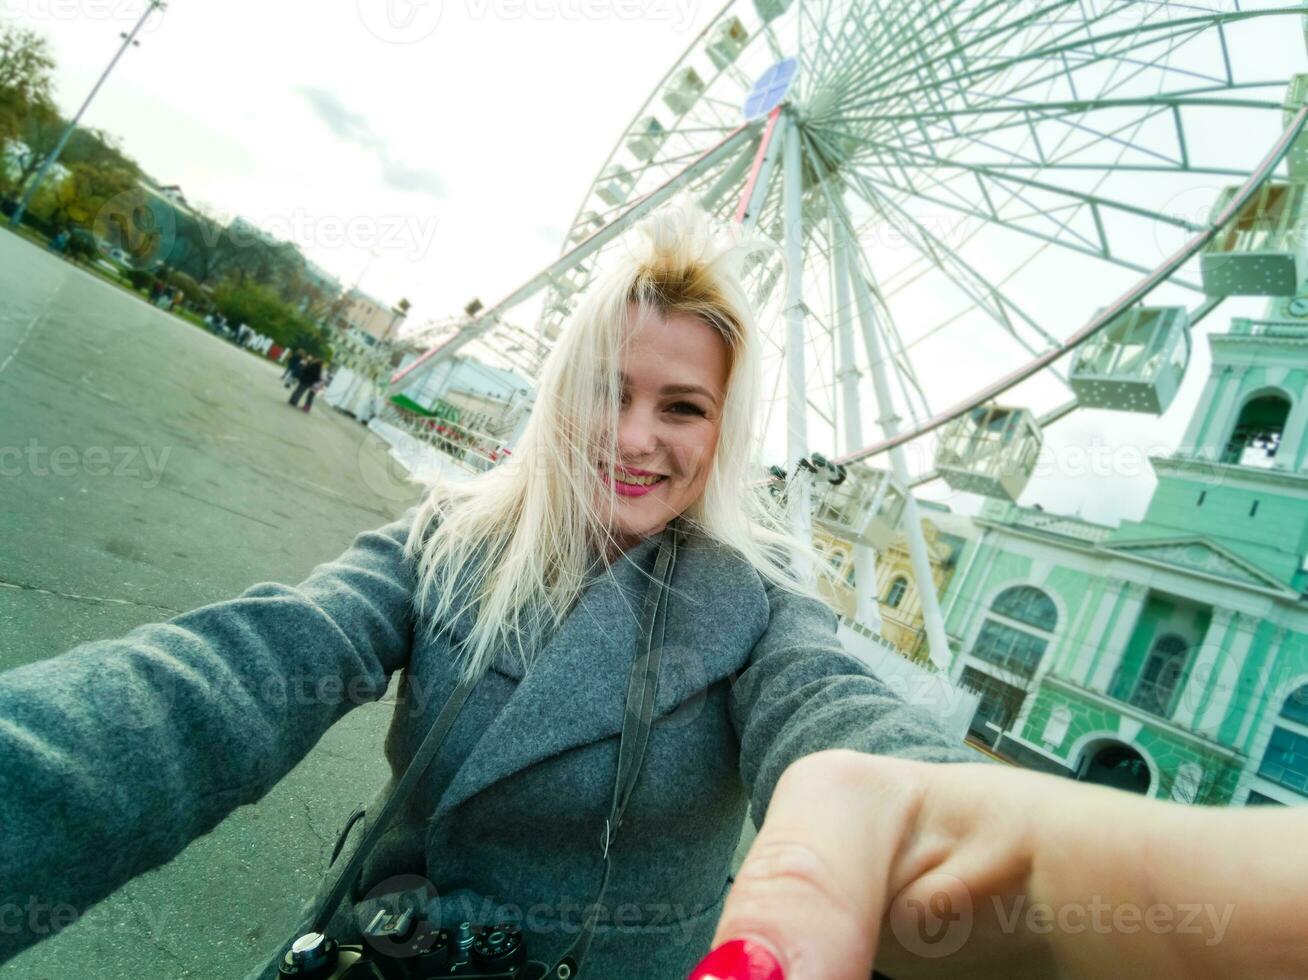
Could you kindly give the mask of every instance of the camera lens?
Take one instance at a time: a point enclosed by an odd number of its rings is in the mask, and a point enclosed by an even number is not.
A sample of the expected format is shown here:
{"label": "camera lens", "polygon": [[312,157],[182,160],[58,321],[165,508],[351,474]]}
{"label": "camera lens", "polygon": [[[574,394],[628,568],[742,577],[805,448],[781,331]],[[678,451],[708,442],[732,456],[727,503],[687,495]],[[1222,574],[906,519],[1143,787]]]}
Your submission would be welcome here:
{"label": "camera lens", "polygon": [[279,975],[299,977],[309,980],[314,977],[325,976],[331,973],[337,962],[337,945],[334,941],[319,933],[308,933],[297,938],[286,953],[279,967]]}
{"label": "camera lens", "polygon": [[489,968],[513,965],[521,958],[523,953],[520,930],[506,925],[499,925],[492,927],[488,927],[475,938],[471,950],[474,961],[480,966]]}

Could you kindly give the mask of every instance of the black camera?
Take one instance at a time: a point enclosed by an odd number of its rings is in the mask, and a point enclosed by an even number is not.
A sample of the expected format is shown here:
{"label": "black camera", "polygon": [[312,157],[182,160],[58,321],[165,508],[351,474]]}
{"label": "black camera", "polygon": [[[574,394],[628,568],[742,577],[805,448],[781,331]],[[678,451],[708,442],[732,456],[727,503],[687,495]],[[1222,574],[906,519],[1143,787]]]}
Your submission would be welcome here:
{"label": "black camera", "polygon": [[381,908],[363,933],[365,945],[343,945],[315,931],[296,938],[279,964],[279,976],[311,980],[461,980],[468,977],[489,980],[543,980],[549,970],[545,964],[527,959],[521,931],[511,925],[475,926],[463,921],[454,929],[432,928],[425,918],[411,909],[396,914]]}

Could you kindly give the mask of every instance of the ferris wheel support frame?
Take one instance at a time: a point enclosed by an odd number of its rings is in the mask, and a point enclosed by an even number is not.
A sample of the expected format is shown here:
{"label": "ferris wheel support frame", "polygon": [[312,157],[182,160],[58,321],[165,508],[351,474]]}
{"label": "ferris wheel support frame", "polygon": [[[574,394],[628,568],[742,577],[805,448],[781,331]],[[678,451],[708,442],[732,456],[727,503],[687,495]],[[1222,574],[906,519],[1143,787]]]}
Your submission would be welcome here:
{"label": "ferris wheel support frame", "polygon": [[[783,171],[783,200],[786,230],[785,238],[787,273],[785,309],[786,329],[785,357],[787,376],[787,468],[797,473],[800,462],[808,456],[807,409],[808,404],[805,365],[805,309],[803,301],[803,249],[802,180],[799,128],[790,110],[781,115],[784,160]],[[789,501],[793,529],[801,540],[811,541],[811,480],[795,480],[796,491]]]}
{"label": "ferris wheel support frame", "polygon": [[[846,231],[842,222],[831,216],[832,265],[835,291],[840,365],[838,376],[842,391],[842,403],[846,451],[862,445],[861,407],[858,386],[860,374],[856,364],[853,312],[851,304]],[[854,563],[855,618],[880,635],[883,627],[883,619],[880,614],[876,585],[877,563],[876,551],[860,535],[852,544]],[[866,518],[868,524],[876,520],[878,505],[868,507]]]}
{"label": "ferris wheel support frame", "polygon": [[1189,239],[1162,263],[1098,314],[1060,346],[1047,351],[977,392],[910,429],[893,435],[887,433],[882,440],[833,460],[838,464],[857,462],[896,448],[942,426],[956,417],[983,405],[1050,365],[1108,326],[1118,315],[1146,297],[1159,285],[1168,279],[1222,230],[1243,208],[1270,176],[1308,121],[1308,104],[1299,109],[1276,143],[1219,215]]}
{"label": "ferris wheel support frame", "polygon": [[[930,660],[942,672],[948,670],[951,655],[916,499],[908,487],[910,478],[902,444],[896,444],[889,452],[893,479],[904,489],[904,513],[905,534],[927,635]],[[888,439],[898,434],[900,419],[892,399],[878,332],[871,290],[866,279],[849,254],[847,237],[842,233],[834,245],[845,253],[839,266],[852,285],[879,414],[878,423]],[[831,198],[840,210],[840,223],[846,227],[852,227],[852,219],[845,205],[843,190]]]}

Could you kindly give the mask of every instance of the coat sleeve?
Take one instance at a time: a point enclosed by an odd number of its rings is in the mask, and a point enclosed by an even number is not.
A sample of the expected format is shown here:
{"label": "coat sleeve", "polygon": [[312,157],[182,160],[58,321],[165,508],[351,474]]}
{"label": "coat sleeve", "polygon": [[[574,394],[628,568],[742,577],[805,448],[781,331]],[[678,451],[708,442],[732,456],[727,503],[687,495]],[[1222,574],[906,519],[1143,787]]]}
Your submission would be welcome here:
{"label": "coat sleeve", "polygon": [[[359,535],[341,557],[317,567],[300,585],[257,584],[235,599],[208,605],[161,623],[141,625],[120,638],[91,642],[52,658],[0,673],[0,909],[26,907],[31,898],[81,914],[132,878],[171,860],[191,841],[209,832],[236,807],[259,800],[306,755],[330,726],[358,704],[383,697],[391,673],[408,662],[413,628],[413,573],[402,553],[409,518]],[[0,964],[43,937],[28,930],[24,919],[17,930],[0,927]]]}
{"label": "coat sleeve", "polygon": [[768,585],[770,622],[751,653],[749,663],[735,683],[730,698],[730,716],[740,743],[740,772],[750,796],[753,821],[761,826],[775,785],[786,768],[802,756],[829,749],[842,748],[927,762],[985,762],[987,758],[946,732],[935,716],[923,707],[910,705],[878,678],[868,666],[846,652],[837,634],[837,617],[825,603]]}

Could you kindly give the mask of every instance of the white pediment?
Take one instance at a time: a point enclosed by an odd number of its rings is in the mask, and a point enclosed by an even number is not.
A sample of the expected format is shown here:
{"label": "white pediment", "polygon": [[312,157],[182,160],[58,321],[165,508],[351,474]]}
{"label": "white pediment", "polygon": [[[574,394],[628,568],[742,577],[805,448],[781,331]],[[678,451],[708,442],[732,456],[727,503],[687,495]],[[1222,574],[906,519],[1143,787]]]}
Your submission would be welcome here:
{"label": "white pediment", "polygon": [[1284,591],[1285,585],[1212,542],[1202,538],[1189,538],[1160,541],[1123,542],[1104,546],[1109,550],[1130,556],[1199,572],[1226,580],[1264,588],[1271,588]]}

